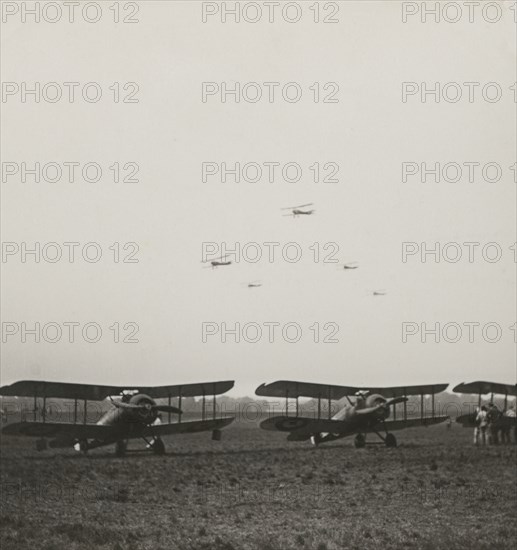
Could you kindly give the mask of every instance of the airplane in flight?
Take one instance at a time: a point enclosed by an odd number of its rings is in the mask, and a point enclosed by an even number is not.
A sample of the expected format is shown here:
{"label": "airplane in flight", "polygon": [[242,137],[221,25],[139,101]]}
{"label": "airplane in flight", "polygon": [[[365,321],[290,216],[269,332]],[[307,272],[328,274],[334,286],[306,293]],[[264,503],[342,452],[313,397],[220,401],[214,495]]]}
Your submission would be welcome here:
{"label": "airplane in flight", "polygon": [[213,269],[217,267],[223,266],[227,266],[232,264],[232,261],[226,260],[226,259],[227,258],[224,256],[210,260],[206,260],[202,263],[210,262],[210,265],[206,266],[205,267],[205,268],[209,268],[211,267]]}
{"label": "airplane in flight", "polygon": [[262,286],[262,283],[259,281],[254,281],[246,283],[246,286],[249,288],[258,288]]}
{"label": "airplane in flight", "polygon": [[348,262],[344,262],[346,263],[336,265],[336,269],[341,270],[354,270],[359,268],[359,265],[357,261],[352,261]]}
{"label": "airplane in flight", "polygon": [[280,209],[283,210],[291,210],[291,214],[284,214],[284,216],[291,216],[296,217],[302,215],[312,215],[315,211],[315,209],[307,210],[303,210],[301,209],[309,207],[313,205],[313,203],[307,203],[309,204],[298,205],[300,206],[287,207]]}
{"label": "airplane in flight", "polygon": [[[165,446],[161,436],[185,433],[212,431],[212,439],[221,440],[220,430],[232,422],[235,417],[216,417],[216,396],[233,388],[234,381],[223,381],[154,387],[138,386],[112,386],[42,381],[23,380],[0,388],[0,396],[32,397],[34,401],[33,418],[29,421],[10,423],[2,429],[2,434],[10,435],[38,437],[36,448],[43,451],[47,446],[47,438],[51,438],[48,444],[52,448],[63,448],[72,447],[83,452],[115,443],[116,456],[123,456],[128,452],[127,445],[129,439],[143,439],[147,445],[147,449],[159,455],[165,453]],[[73,422],[47,420],[47,398],[73,400]],[[202,420],[182,421],[181,398],[202,396]],[[105,412],[96,423],[88,422],[88,401],[102,401],[109,398],[112,408]],[[213,396],[211,416],[206,407],[206,396]],[[166,413],[169,419],[166,423],[160,422],[161,413]],[[157,404],[156,399],[168,399],[168,404]],[[78,414],[78,401],[82,401],[82,415]],[[179,415],[177,422],[171,422],[171,414]],[[177,398],[177,407],[171,404],[172,398]],[[43,406],[38,408],[38,399],[43,399]],[[38,420],[38,410],[41,410],[41,420]]]}
{"label": "airplane in flight", "polygon": [[[461,383],[453,388],[453,392],[463,394],[478,394],[478,410],[481,406],[481,396],[490,394],[490,402],[494,402],[494,394],[504,395],[504,402],[503,409],[505,412],[508,408],[508,396],[517,396],[517,385],[485,381],[476,381],[468,383]],[[476,426],[477,409],[476,411],[461,415],[456,417],[456,421],[467,428],[472,428]],[[501,421],[507,423],[511,426],[517,426],[517,417],[502,416]]]}
{"label": "airplane in flight", "polygon": [[[448,384],[441,384],[380,388],[363,388],[281,380],[268,384],[263,384],[256,389],[256,395],[286,399],[286,415],[271,417],[261,422],[260,427],[266,430],[288,432],[288,441],[302,441],[311,440],[312,444],[317,445],[349,436],[355,435],[355,447],[360,448],[366,446],[366,434],[375,433],[387,447],[397,447],[397,441],[391,431],[418,426],[426,426],[446,421],[450,417],[435,415],[434,396],[447,388]],[[317,417],[299,416],[298,397],[306,397],[317,399]],[[407,404],[408,396],[420,395],[420,415],[416,417],[408,417]],[[345,396],[349,403],[331,417],[332,400],[341,400]],[[432,399],[431,417],[424,415],[424,395],[431,395]],[[289,399],[296,399],[296,416],[288,415]],[[396,419],[396,406],[403,402],[403,411],[402,418]],[[323,417],[321,408],[322,400],[327,402],[327,417]],[[392,411],[392,419],[388,420]]]}

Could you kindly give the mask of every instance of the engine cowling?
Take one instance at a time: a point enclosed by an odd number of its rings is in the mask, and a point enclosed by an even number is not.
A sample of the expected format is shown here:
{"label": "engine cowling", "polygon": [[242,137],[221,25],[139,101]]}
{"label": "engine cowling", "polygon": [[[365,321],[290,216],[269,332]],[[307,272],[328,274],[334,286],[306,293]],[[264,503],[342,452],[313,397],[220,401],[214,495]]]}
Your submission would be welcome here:
{"label": "engine cowling", "polygon": [[379,419],[383,420],[387,419],[390,415],[390,407],[386,405],[386,400],[383,396],[373,394],[368,399],[368,407],[377,407],[382,406],[377,410],[377,415]]}
{"label": "engine cowling", "polygon": [[139,409],[136,409],[130,412],[137,420],[146,424],[152,424],[156,419],[158,415],[158,411],[154,408],[156,403],[152,398],[144,394],[138,394],[133,396],[132,396],[129,402],[131,405],[135,405],[139,407]]}

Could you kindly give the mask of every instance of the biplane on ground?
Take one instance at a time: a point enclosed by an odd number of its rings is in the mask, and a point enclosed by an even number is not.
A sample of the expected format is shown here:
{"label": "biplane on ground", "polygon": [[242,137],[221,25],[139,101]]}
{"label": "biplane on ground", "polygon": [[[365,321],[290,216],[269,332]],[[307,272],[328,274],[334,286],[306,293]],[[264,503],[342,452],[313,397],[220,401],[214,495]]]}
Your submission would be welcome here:
{"label": "biplane on ground", "polygon": [[[112,386],[24,380],[0,388],[0,396],[32,397],[34,401],[33,419],[9,424],[2,429],[2,434],[38,437],[37,450],[47,449],[47,437],[51,439],[48,444],[51,448],[73,447],[83,452],[115,443],[117,456],[123,456],[127,451],[127,444],[129,439],[143,439],[147,444],[147,449],[157,454],[165,454],[165,446],[161,437],[167,435],[212,431],[212,439],[219,440],[221,436],[220,430],[232,422],[234,417],[217,417],[216,396],[233,388],[234,381],[223,381],[154,387],[138,386]],[[47,402],[49,398],[73,400],[73,422],[58,422],[47,420]],[[182,421],[182,398],[202,396],[202,420]],[[96,423],[89,423],[87,417],[88,401],[102,401],[109,398],[113,407],[103,414]],[[211,415],[206,406],[206,396],[213,397]],[[169,404],[159,404],[154,400],[167,398]],[[168,415],[166,424],[161,422],[162,412]],[[78,415],[79,402],[82,402],[82,419]],[[172,414],[178,415],[177,422],[171,422]],[[177,406],[171,405],[174,397],[177,401]],[[37,410],[41,410],[41,421],[37,415]],[[42,407],[38,408],[38,400],[42,400]]]}
{"label": "biplane on ground", "polygon": [[[508,410],[508,396],[517,396],[517,385],[485,381],[475,381],[468,383],[461,383],[453,388],[453,392],[463,394],[478,395],[478,410],[481,406],[482,402],[482,395],[490,395],[490,402],[494,402],[494,395],[504,395],[504,400],[503,411]],[[457,417],[455,421],[467,428],[472,428],[476,426],[477,410]],[[503,416],[501,422],[506,422],[511,425],[517,425],[517,420],[515,417]]]}
{"label": "biplane on ground", "polygon": [[[256,389],[256,394],[260,396],[286,398],[286,415],[271,417],[261,422],[261,429],[288,432],[288,441],[301,441],[310,440],[315,445],[349,436],[355,435],[355,446],[358,448],[366,446],[366,434],[373,433],[388,447],[396,447],[397,441],[391,431],[417,426],[426,426],[443,422],[450,417],[436,415],[434,396],[447,388],[448,384],[441,384],[380,388],[364,388],[321,384],[282,380],[267,384],[263,384]],[[316,417],[300,416],[298,398],[305,397],[317,399],[317,413]],[[420,417],[408,417],[407,403],[408,396],[420,395]],[[332,400],[339,400],[346,397],[349,403],[332,416]],[[424,395],[432,395],[432,408],[430,416],[424,415]],[[289,399],[295,399],[295,416],[289,414]],[[402,417],[397,418],[396,404],[403,403]],[[327,417],[322,416],[322,401],[327,404]],[[388,420],[392,411],[392,419]]]}

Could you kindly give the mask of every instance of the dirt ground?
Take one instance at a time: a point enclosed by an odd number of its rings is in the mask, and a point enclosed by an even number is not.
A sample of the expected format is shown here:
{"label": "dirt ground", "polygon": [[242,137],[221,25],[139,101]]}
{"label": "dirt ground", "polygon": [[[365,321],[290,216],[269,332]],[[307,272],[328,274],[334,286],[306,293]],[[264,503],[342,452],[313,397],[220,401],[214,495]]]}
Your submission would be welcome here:
{"label": "dirt ground", "polygon": [[517,445],[474,448],[471,443],[471,430],[455,425],[448,429],[443,425],[397,432],[399,446],[393,450],[377,445],[357,450],[349,439],[314,448],[308,443],[288,443],[285,434],[261,431],[254,423],[237,422],[224,431],[222,442],[211,441],[209,433],[166,438],[167,454],[162,457],[141,453],[115,459],[112,446],[92,451],[86,456],[67,449],[36,452],[33,439],[3,437],[1,443],[1,550],[75,550],[91,548],[169,550],[174,549],[249,550],[408,548],[515,548],[517,507]]}

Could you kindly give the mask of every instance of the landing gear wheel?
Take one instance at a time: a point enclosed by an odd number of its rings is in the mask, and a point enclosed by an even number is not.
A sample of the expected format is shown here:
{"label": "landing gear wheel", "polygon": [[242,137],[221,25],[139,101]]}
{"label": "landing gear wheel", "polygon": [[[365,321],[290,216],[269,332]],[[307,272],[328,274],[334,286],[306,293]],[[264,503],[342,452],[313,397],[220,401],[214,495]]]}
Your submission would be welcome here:
{"label": "landing gear wheel", "polygon": [[121,457],[125,456],[127,448],[127,444],[125,441],[121,440],[116,442],[115,453],[117,457]]}
{"label": "landing gear wheel", "polygon": [[366,437],[362,434],[357,434],[354,441],[354,444],[356,448],[361,448],[365,447],[366,443]]}
{"label": "landing gear wheel", "polygon": [[36,441],[36,450],[40,452],[46,450],[47,448],[47,440],[43,438],[41,438]]}
{"label": "landing gear wheel", "polygon": [[385,442],[386,447],[390,447],[393,448],[397,446],[397,442],[396,438],[393,434],[389,433],[386,435]]}
{"label": "landing gear wheel", "polygon": [[154,454],[159,455],[164,455],[165,453],[165,446],[162,439],[161,438],[157,438],[153,441],[152,445],[152,449]]}

